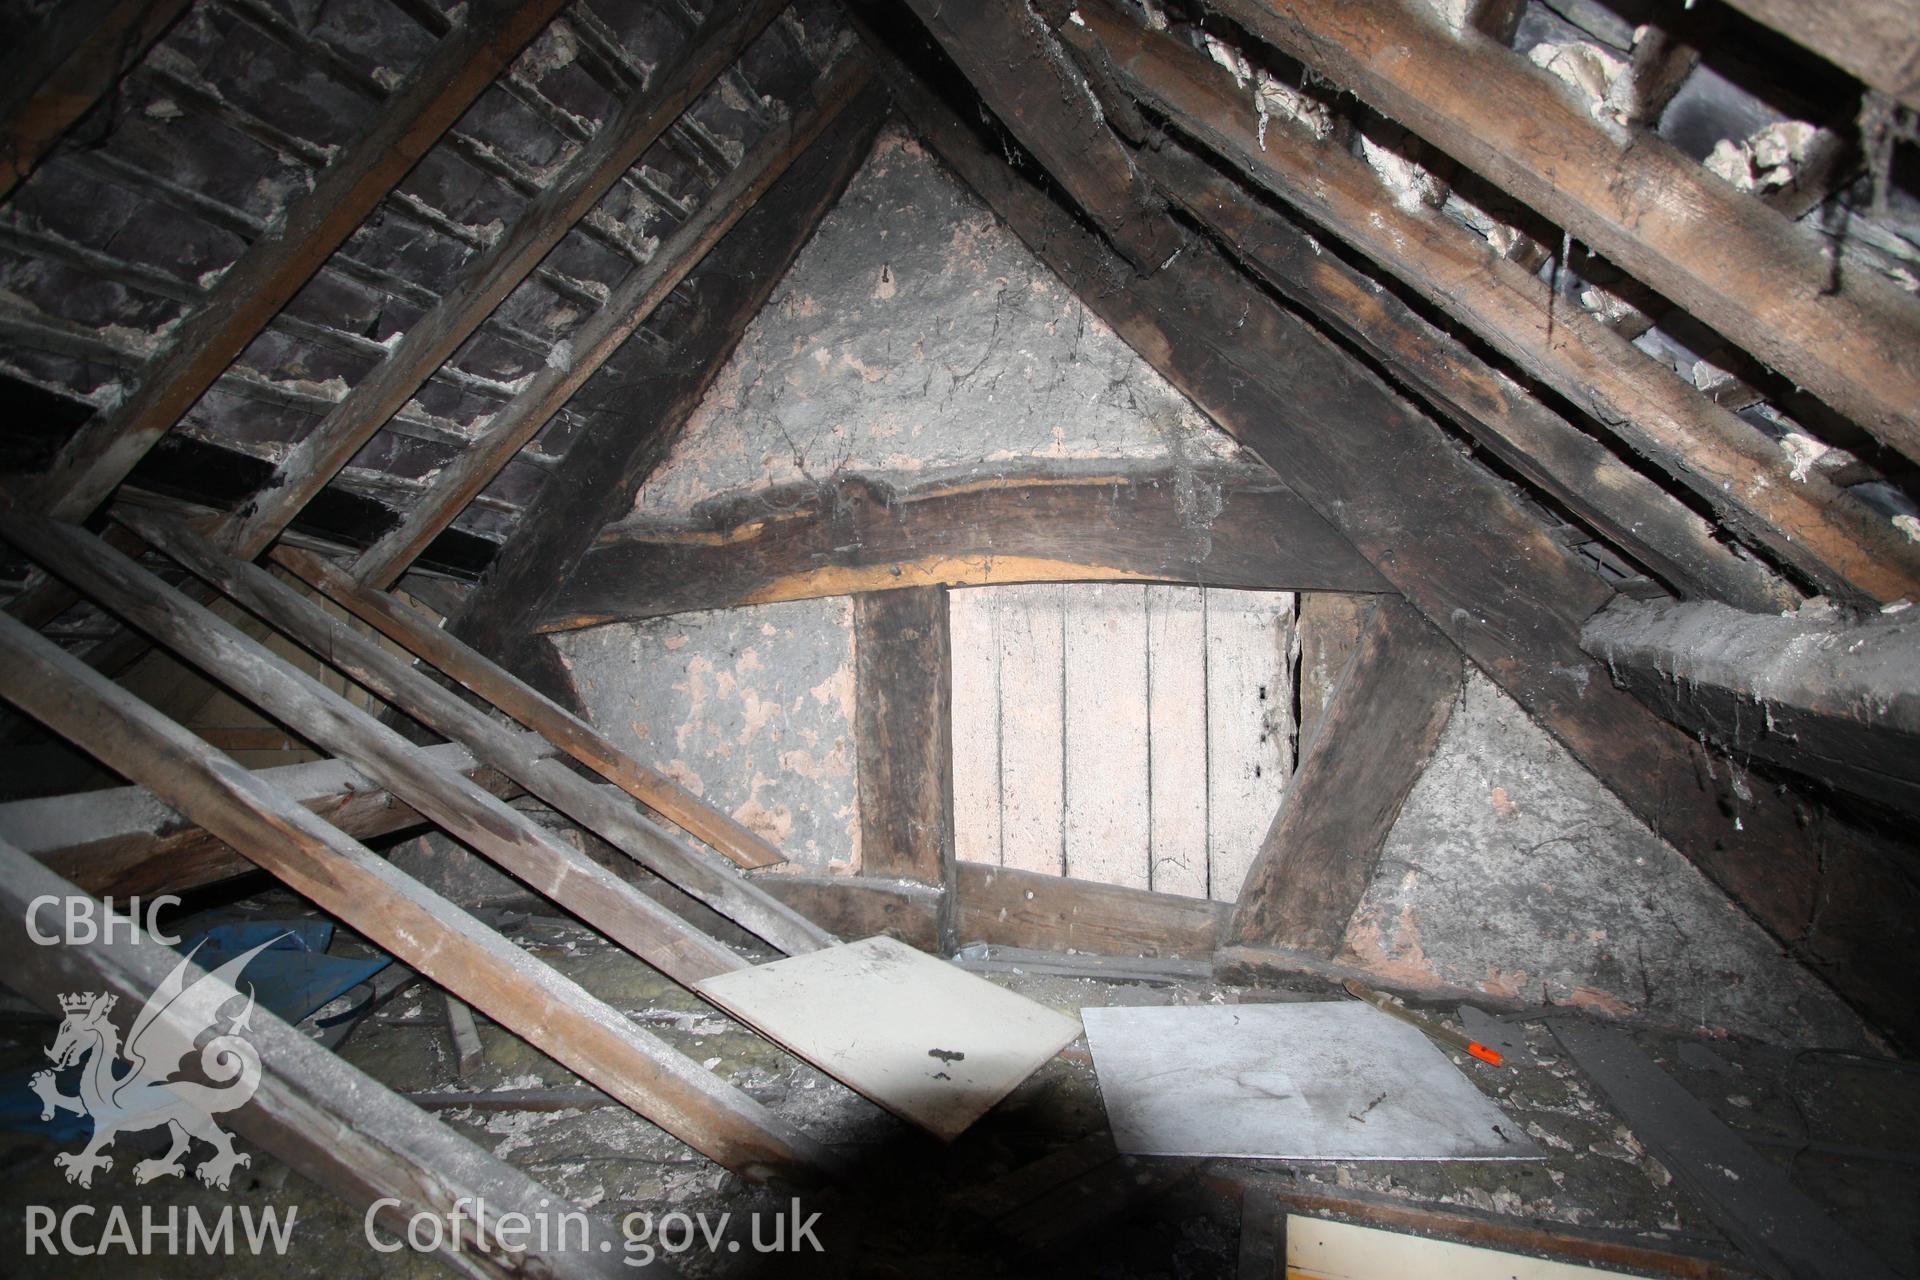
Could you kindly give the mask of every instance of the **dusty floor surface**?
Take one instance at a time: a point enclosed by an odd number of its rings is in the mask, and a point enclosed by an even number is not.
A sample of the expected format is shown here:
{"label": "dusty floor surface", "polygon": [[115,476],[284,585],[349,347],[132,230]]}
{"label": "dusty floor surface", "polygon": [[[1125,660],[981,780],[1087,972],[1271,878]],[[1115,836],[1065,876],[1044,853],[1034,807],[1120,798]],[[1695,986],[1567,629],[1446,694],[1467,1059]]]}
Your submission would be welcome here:
{"label": "dusty floor surface", "polygon": [[[1237,1273],[1240,1183],[1249,1177],[1369,1191],[1409,1201],[1632,1234],[1673,1246],[1726,1251],[1724,1238],[1561,1052],[1545,1024],[1526,1027],[1538,1067],[1497,1070],[1460,1058],[1464,1071],[1550,1153],[1544,1161],[1427,1164],[1212,1161],[1159,1171],[1143,1160],[1139,1176],[1171,1185],[1076,1234],[1062,1220],[1044,1255],[991,1224],[979,1206],[1008,1175],[1105,1129],[1104,1111],[1084,1037],[1049,1063],[962,1138],[946,1148],[731,1022],[584,928],[543,915],[508,915],[502,922],[518,942],[644,1026],[856,1161],[859,1184],[801,1198],[822,1251],[758,1253],[782,1218],[793,1229],[792,1196],[746,1185],[624,1109],[610,1104],[521,1111],[463,1107],[440,1113],[461,1132],[569,1199],[611,1217],[706,1213],[716,1249],[699,1238],[670,1259],[685,1276],[984,1277],[988,1276],[1229,1277]],[[389,1276],[442,1274],[433,1261],[406,1251],[378,1254],[364,1240],[361,1216],[259,1150],[227,1194],[173,1177],[135,1187],[129,1151],[87,1193],[63,1181],[46,1140],[15,1133],[0,1139],[0,1271],[11,1274]],[[1908,1067],[1837,1055],[1796,1054],[1745,1040],[1700,1041],[1642,1030],[1639,1043],[1729,1124],[1754,1136],[1761,1153],[1791,1169],[1799,1186],[1892,1265],[1911,1274],[1920,1262],[1920,1166],[1802,1147],[1808,1135],[1833,1145],[1911,1151],[1920,1132],[1920,1078]],[[83,1204],[127,1206],[299,1206],[287,1257],[209,1259],[23,1257],[26,1206]],[[573,1074],[482,1017],[483,1063],[460,1080],[436,990],[422,983],[402,993],[357,1027],[342,1054],[398,1092],[468,1092],[580,1088]],[[991,979],[1065,1012],[1093,1005],[1176,1004],[1334,998],[1326,988],[1246,989],[1192,981],[1171,986],[998,972]],[[0,1068],[39,1061],[53,1026],[18,1014],[0,1023]],[[245,905],[283,917],[299,907],[282,895]]]}

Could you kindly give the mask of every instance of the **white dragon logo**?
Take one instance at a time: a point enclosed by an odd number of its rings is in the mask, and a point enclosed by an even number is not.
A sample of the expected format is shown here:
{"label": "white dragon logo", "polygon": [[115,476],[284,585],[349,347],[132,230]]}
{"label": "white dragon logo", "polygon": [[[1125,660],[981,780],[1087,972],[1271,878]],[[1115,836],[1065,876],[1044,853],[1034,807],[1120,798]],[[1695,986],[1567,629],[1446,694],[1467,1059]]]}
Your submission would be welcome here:
{"label": "white dragon logo", "polygon": [[[244,1105],[256,1091],[262,1075],[258,1050],[239,1033],[248,1027],[254,998],[200,1049],[200,1070],[213,1084],[172,1079],[204,1031],[217,1030],[223,1007],[238,996],[232,983],[269,940],[187,984],[191,954],[181,960],[135,1018],[123,1049],[116,1026],[108,1019],[118,997],[100,992],[62,995],[63,1021],[48,1055],[55,1068],[37,1072],[29,1083],[43,1103],[42,1120],[50,1120],[62,1109],[93,1118],[93,1134],[84,1149],[55,1156],[69,1181],[89,1188],[95,1172],[111,1169],[113,1161],[104,1151],[120,1133],[169,1127],[173,1145],[164,1155],[139,1162],[133,1170],[136,1184],[186,1172],[183,1159],[196,1137],[217,1150],[197,1167],[197,1176],[206,1186],[227,1189],[234,1168],[250,1164],[250,1156],[235,1151],[232,1138],[212,1118]],[[59,1093],[55,1071],[85,1060],[77,1097]],[[123,1057],[131,1068],[119,1075],[114,1068]]]}

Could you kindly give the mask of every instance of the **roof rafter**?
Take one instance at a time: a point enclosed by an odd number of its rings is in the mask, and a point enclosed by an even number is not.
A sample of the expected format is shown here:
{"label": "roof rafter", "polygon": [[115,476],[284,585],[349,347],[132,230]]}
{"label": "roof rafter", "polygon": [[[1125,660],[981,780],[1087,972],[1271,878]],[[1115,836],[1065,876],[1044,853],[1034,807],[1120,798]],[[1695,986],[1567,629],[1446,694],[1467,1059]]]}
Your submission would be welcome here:
{"label": "roof rafter", "polygon": [[1920,369],[1909,356],[1920,335],[1920,306],[1887,282],[1851,272],[1838,280],[1823,238],[1723,182],[1663,140],[1642,130],[1606,129],[1573,101],[1563,85],[1513,51],[1474,34],[1452,35],[1414,0],[1218,0],[1213,8],[1351,92],[1547,217],[1908,457],[1920,459]]}

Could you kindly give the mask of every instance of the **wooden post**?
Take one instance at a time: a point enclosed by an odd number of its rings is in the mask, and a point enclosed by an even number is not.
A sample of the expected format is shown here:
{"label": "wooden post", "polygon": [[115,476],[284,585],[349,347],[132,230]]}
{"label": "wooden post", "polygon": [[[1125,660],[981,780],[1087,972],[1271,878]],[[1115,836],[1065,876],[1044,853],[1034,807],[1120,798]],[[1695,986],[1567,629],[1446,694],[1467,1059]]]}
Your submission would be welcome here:
{"label": "wooden post", "polygon": [[270,716],[356,766],[445,829],[637,955],[684,984],[743,966],[739,957],[465,777],[415,749],[400,736],[107,546],[73,527],[0,513],[0,535],[92,598]]}
{"label": "wooden post", "polygon": [[[951,647],[945,590],[936,586],[857,596],[854,603],[856,753],[861,832],[861,874],[874,877],[892,877],[940,887],[951,900],[954,879],[951,708]],[[942,940],[951,939],[949,904],[942,912]]]}
{"label": "wooden post", "polygon": [[1350,918],[1373,875],[1382,848],[1405,799],[1428,762],[1459,695],[1463,671],[1459,651],[1401,599],[1380,599],[1314,730],[1303,739],[1301,759],[1243,887],[1226,938],[1226,945],[1276,947],[1330,959],[1338,949]]}
{"label": "wooden post", "polygon": [[19,708],[211,830],[320,907],[632,1108],[726,1167],[756,1180],[784,1175],[808,1181],[836,1166],[837,1158],[774,1115],[475,919],[396,870],[391,864],[332,828],[10,617],[0,617],[1,692]]}
{"label": "wooden post", "polygon": [[[595,832],[626,854],[787,953],[795,954],[832,944],[832,937],[767,894],[722,859],[677,840],[638,812],[625,796],[612,795],[552,760],[538,759],[517,736],[253,564],[223,558],[202,540],[143,517],[128,517],[134,529],[197,576],[408,715],[470,748],[478,757]],[[721,952],[736,966],[739,958],[702,933],[673,918],[686,944],[702,953],[703,962],[719,963]],[[398,736],[381,729],[389,740],[380,776],[385,781],[405,758]],[[615,876],[576,854],[601,877],[624,886]],[[626,885],[621,898],[645,897]]]}
{"label": "wooden post", "polygon": [[273,559],[364,622],[538,734],[571,757],[749,870],[786,862],[774,846],[730,816],[712,807],[665,775],[634,760],[589,723],[543,695],[392,596],[359,585],[347,573],[317,554],[283,546],[274,551]]}
{"label": "wooden post", "polygon": [[[263,1074],[249,1104],[225,1116],[226,1125],[359,1210],[387,1197],[399,1202],[375,1218],[385,1232],[393,1232],[418,1213],[449,1221],[458,1206],[484,1197],[497,1225],[501,1214],[519,1213],[536,1222],[566,1202],[295,1030],[268,1009],[254,1006],[245,1035],[259,1053]],[[116,939],[46,946],[34,943],[23,926],[31,902],[83,896],[82,890],[4,842],[0,842],[0,960],[6,967],[9,984],[51,1015],[60,1016],[59,996],[76,991],[104,991],[118,1000],[117,1021],[129,1021],[152,997],[181,958],[155,943]],[[623,1240],[612,1223],[597,1215],[584,1215],[588,1232],[578,1247],[510,1252],[468,1214],[455,1251],[441,1253],[442,1260],[465,1273],[511,1280],[534,1268],[558,1278],[612,1277],[633,1271],[623,1264]],[[41,928],[61,929],[59,912],[42,911]],[[672,1275],[656,1266],[648,1274]]]}

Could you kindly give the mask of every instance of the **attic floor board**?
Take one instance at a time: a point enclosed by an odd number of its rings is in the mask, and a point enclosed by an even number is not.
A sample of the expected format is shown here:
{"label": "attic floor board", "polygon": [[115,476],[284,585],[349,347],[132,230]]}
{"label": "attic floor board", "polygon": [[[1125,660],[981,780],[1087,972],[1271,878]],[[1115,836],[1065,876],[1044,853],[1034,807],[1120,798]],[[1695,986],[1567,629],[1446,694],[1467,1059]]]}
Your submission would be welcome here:
{"label": "attic floor board", "polygon": [[[853,1157],[860,1181],[801,1201],[824,1252],[756,1253],[753,1229],[770,1242],[778,1217],[792,1244],[793,1211],[787,1191],[749,1187],[632,1114],[576,1094],[578,1079],[494,1024],[480,1019],[481,1061],[460,1080],[435,989],[423,983],[395,998],[345,1042],[344,1057],[401,1092],[520,1094],[526,1106],[437,1107],[436,1115],[565,1197],[632,1223],[657,1249],[665,1214],[705,1214],[721,1245],[712,1255],[701,1242],[670,1259],[686,1277],[826,1276],[970,1280],[1041,1276],[1229,1278],[1239,1274],[1242,1189],[1249,1185],[1325,1196],[1372,1197],[1397,1208],[1425,1206],[1519,1228],[1575,1223],[1582,1233],[1625,1233],[1645,1245],[1701,1251],[1728,1249],[1703,1210],[1669,1179],[1540,1024],[1524,1028],[1543,1065],[1537,1071],[1470,1074],[1547,1153],[1545,1161],[1480,1163],[1140,1162],[1140,1168],[1082,1168],[1106,1125],[1085,1040],[1073,1043],[952,1144],[940,1144],[727,1018],[582,927],[536,914],[504,919],[506,934],[650,1031],[711,1067],[803,1129]],[[122,1205],[138,1220],[141,1206],[300,1206],[287,1258],[224,1257],[209,1274],[286,1278],[440,1274],[426,1260],[367,1247],[360,1210],[348,1208],[258,1150],[227,1196],[176,1178],[134,1185],[130,1150],[86,1192],[65,1182],[42,1140],[0,1134],[0,1268],[17,1275],[73,1275],[71,1258],[23,1257],[23,1206]],[[1730,1125],[1790,1142],[1811,1126],[1824,1141],[1862,1147],[1898,1147],[1920,1129],[1920,1078],[1847,1059],[1794,1054],[1754,1043],[1640,1031],[1635,1039]],[[1846,1228],[1901,1270],[1920,1262],[1920,1231],[1905,1210],[1920,1199],[1920,1168],[1768,1143],[1756,1146]],[[1066,1013],[1091,1005],[1236,1004],[1333,997],[1325,986],[1247,989],[1190,977],[1168,985],[997,971],[987,979]],[[1009,1216],[994,1192],[1023,1186],[1018,1175],[1056,1152],[1073,1188],[1103,1178],[1070,1215],[1026,1204]],[[0,1071],[43,1060],[53,1024],[0,1017]],[[278,891],[228,909],[278,916],[303,914],[299,901]],[[99,1275],[179,1275],[182,1259],[101,1268]]]}

